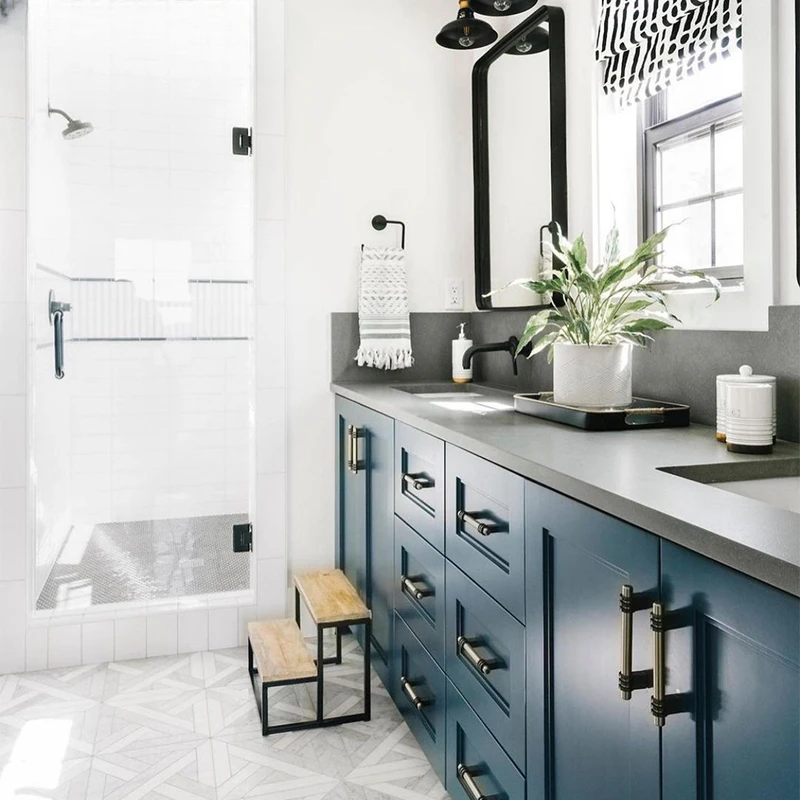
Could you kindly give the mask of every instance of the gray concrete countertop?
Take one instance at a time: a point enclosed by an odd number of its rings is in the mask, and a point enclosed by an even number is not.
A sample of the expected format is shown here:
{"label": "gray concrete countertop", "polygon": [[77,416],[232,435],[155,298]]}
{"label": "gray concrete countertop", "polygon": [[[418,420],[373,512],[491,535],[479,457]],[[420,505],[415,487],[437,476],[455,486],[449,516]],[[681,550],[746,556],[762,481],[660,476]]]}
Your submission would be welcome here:
{"label": "gray concrete countertop", "polygon": [[800,598],[800,515],[661,470],[665,468],[721,465],[731,463],[764,464],[765,460],[796,459],[800,454],[800,446],[779,441],[772,456],[757,457],[731,454],[715,440],[713,428],[697,425],[686,428],[593,433],[530,417],[513,411],[513,394],[481,385],[474,389],[511,408],[479,414],[447,408],[386,384],[332,383],[333,392],[502,466],[522,476],[646,530],[785,591]]}

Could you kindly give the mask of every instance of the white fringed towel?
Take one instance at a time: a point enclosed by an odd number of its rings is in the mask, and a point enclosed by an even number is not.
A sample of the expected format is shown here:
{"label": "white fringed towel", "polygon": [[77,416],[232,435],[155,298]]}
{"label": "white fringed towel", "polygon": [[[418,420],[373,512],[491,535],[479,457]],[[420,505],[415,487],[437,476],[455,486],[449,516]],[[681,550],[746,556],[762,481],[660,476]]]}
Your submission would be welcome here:
{"label": "white fringed towel", "polygon": [[359,291],[359,318],[360,344],[356,358],[357,365],[389,370],[401,369],[413,366],[410,332],[410,324],[404,250],[397,247],[379,247],[364,246],[361,261]]}

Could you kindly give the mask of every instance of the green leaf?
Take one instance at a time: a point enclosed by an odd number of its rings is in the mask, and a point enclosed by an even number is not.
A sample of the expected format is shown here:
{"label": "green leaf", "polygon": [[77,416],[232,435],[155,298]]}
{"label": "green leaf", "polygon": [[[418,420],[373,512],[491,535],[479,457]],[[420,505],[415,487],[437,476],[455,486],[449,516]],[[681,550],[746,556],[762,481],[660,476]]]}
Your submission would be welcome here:
{"label": "green leaf", "polygon": [[629,333],[648,331],[656,331],[671,328],[672,324],[667,320],[652,318],[640,318],[624,326],[623,331]]}
{"label": "green leaf", "polygon": [[558,313],[551,309],[546,309],[530,317],[518,345],[515,355],[519,355],[521,352],[532,340],[536,336],[550,324],[551,317],[558,316]]}
{"label": "green leaf", "polygon": [[541,337],[534,346],[529,354],[528,358],[532,357],[546,348],[550,346],[561,337],[561,330],[553,331]]}
{"label": "green leaf", "polygon": [[605,244],[604,261],[605,265],[609,266],[615,263],[619,260],[619,232],[615,223],[607,235]]}
{"label": "green leaf", "polygon": [[576,240],[572,248],[572,259],[573,263],[577,268],[577,272],[583,272],[585,270],[588,258],[588,253],[584,237],[582,233]]}

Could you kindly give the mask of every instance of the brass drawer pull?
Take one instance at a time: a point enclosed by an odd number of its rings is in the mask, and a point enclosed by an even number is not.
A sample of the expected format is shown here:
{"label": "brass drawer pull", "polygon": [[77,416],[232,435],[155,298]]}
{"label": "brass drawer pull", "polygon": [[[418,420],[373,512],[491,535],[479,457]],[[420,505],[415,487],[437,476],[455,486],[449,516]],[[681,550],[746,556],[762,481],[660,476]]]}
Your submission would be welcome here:
{"label": "brass drawer pull", "polygon": [[417,695],[411,682],[403,675],[400,680],[402,690],[412,704],[418,711],[426,706],[430,703],[424,700]]}
{"label": "brass drawer pull", "polygon": [[349,425],[347,431],[347,466],[349,471],[354,475],[358,474],[360,467],[358,452],[358,439],[364,434],[357,426]]}
{"label": "brass drawer pull", "polygon": [[477,531],[481,536],[488,536],[498,531],[497,526],[487,524],[482,522],[470,514],[460,509],[457,514],[458,519],[464,524],[468,525]]}
{"label": "brass drawer pull", "polygon": [[653,675],[651,670],[632,671],[633,634],[633,614],[648,607],[647,598],[642,594],[635,594],[631,585],[626,584],[621,587],[619,599],[622,626],[621,633],[621,668],[617,678],[622,700],[630,701],[633,691],[648,688],[653,685]]}
{"label": "brass drawer pull", "polygon": [[411,488],[418,491],[434,487],[435,483],[433,479],[424,476],[420,476],[404,473],[402,477],[403,482],[406,487]]}
{"label": "brass drawer pull", "polygon": [[407,575],[401,575],[401,587],[402,591],[414,599],[419,601],[435,593],[427,588],[423,589],[419,588]]}
{"label": "brass drawer pull", "polygon": [[655,602],[652,607],[650,622],[653,635],[653,653],[654,667],[653,694],[651,698],[651,713],[653,717],[654,724],[659,727],[664,727],[667,715],[665,691],[664,666],[664,620],[663,605]]}
{"label": "brass drawer pull", "polygon": [[457,775],[459,782],[471,800],[490,800],[492,799],[482,794],[468,768],[463,764],[457,764]]}
{"label": "brass drawer pull", "polygon": [[467,639],[463,636],[459,636],[457,640],[457,652],[463,655],[473,668],[486,677],[501,663],[496,659],[486,659],[480,656],[474,648],[474,643]]}

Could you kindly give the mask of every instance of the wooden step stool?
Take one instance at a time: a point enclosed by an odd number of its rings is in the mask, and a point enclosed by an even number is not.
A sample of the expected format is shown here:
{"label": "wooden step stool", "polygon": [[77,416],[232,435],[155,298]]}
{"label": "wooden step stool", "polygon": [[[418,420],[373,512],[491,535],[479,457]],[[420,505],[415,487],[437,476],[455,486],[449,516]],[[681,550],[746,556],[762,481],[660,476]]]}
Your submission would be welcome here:
{"label": "wooden step stool", "polygon": [[[262,735],[371,720],[370,659],[371,613],[342,571],[336,570],[311,572],[295,577],[295,620],[285,619],[248,623],[248,669],[262,723]],[[324,704],[324,680],[323,669],[325,664],[342,664],[341,638],[343,629],[358,624],[365,625],[364,648],[364,712],[325,718],[323,714]],[[317,712],[315,720],[269,726],[268,705],[268,687],[298,684],[317,681]],[[317,628],[317,659],[313,658],[307,648],[300,629],[301,596]],[[323,630],[333,627],[336,631],[336,655],[326,659],[323,654]]]}

